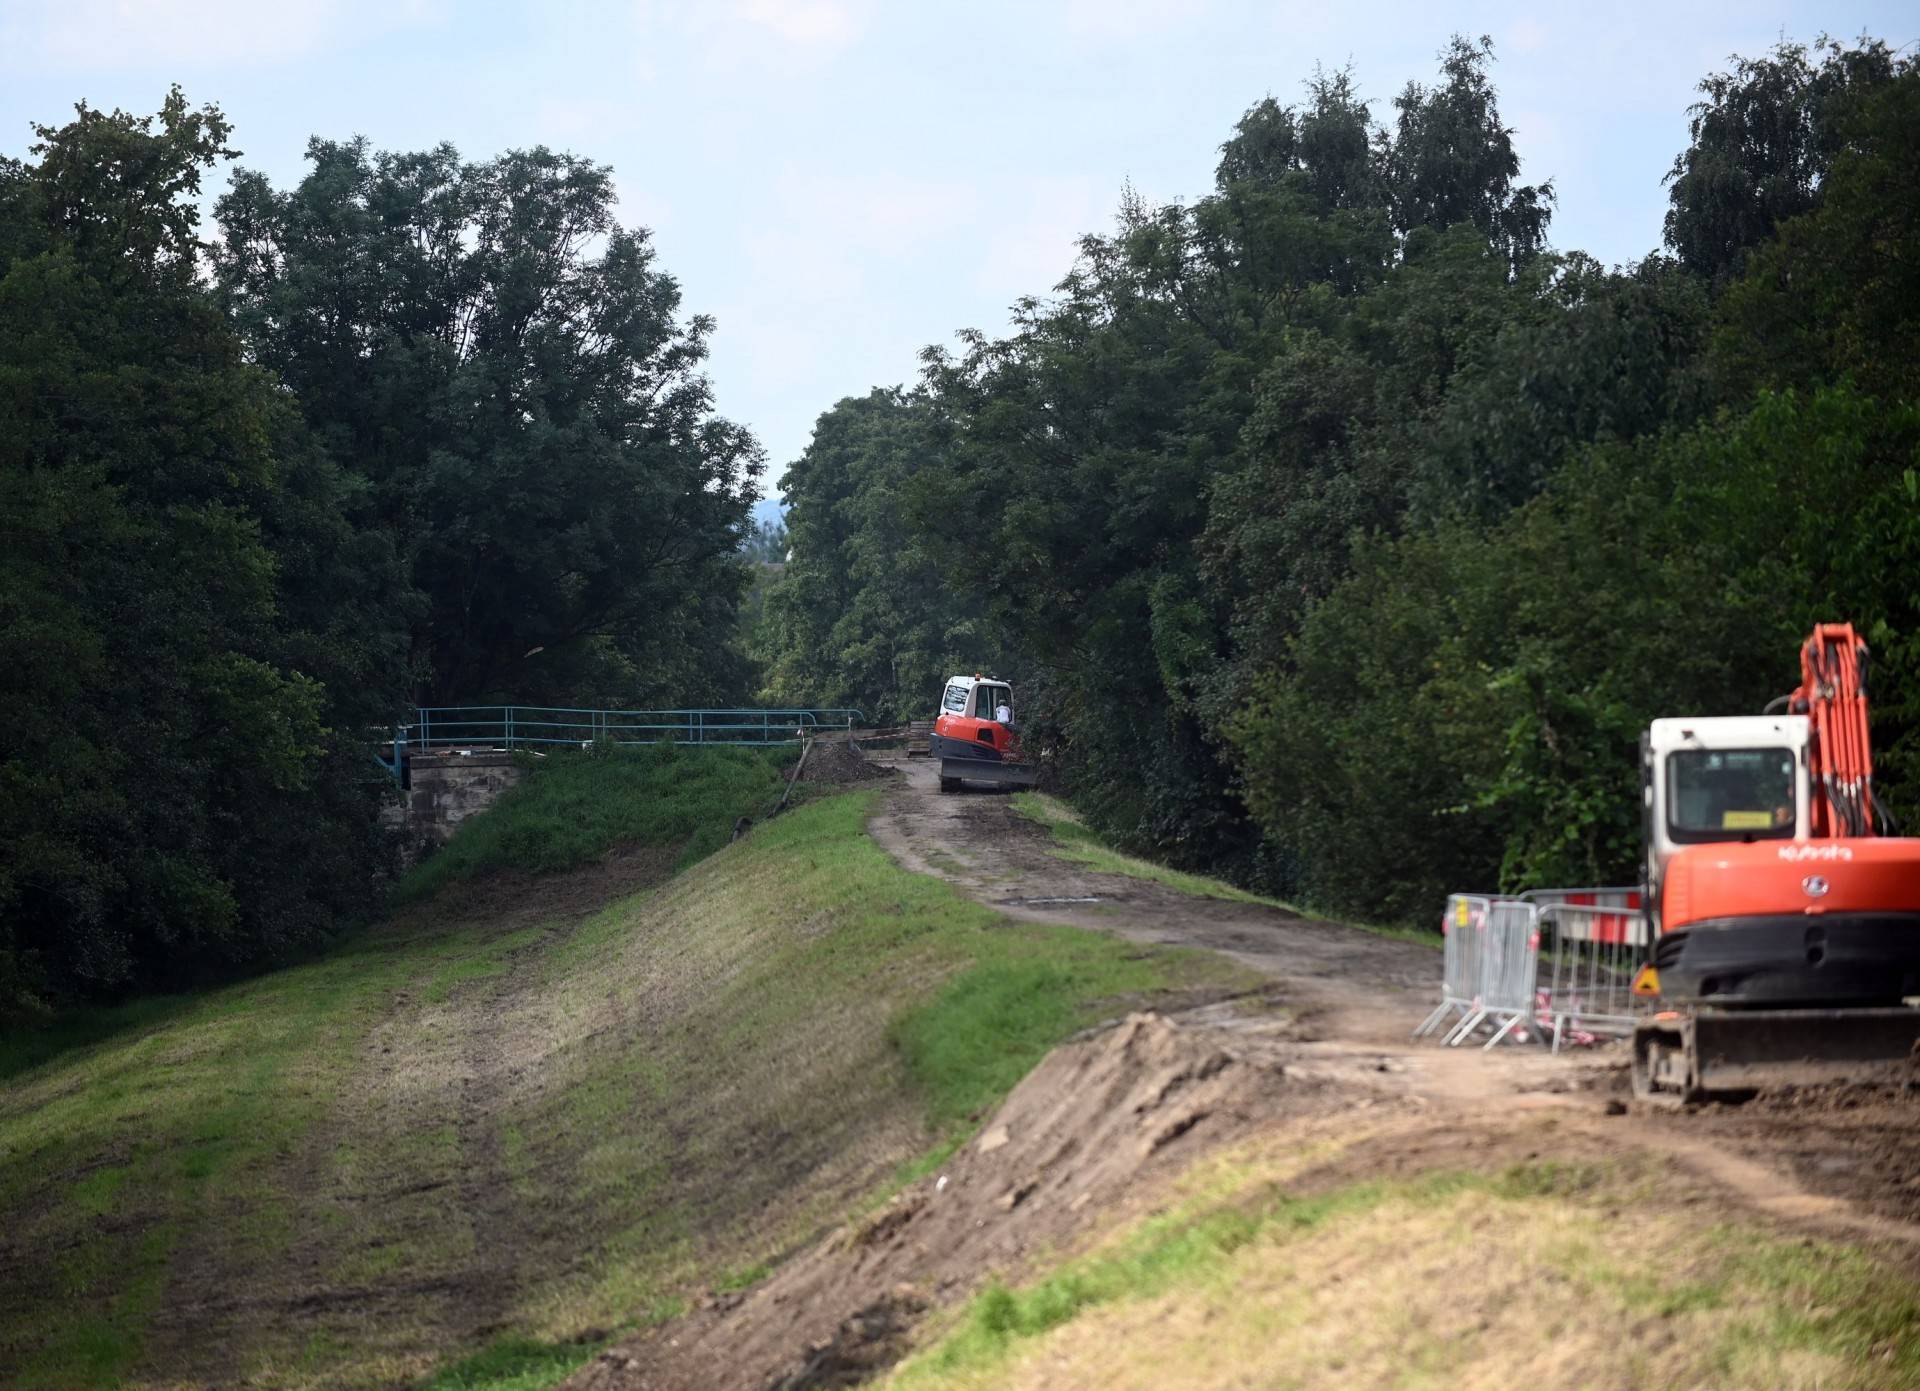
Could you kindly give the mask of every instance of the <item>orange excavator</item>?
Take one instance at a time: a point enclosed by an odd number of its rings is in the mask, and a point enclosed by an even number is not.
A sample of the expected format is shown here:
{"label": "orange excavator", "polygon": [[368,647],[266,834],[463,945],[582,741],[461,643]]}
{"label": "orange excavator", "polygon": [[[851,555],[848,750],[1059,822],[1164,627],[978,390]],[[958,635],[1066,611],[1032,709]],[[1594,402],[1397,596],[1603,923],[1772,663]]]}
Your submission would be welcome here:
{"label": "orange excavator", "polygon": [[951,676],[944,690],[929,740],[929,753],[939,760],[939,785],[942,793],[958,791],[967,781],[1005,787],[1031,787],[1037,782],[1037,768],[1022,752],[1013,713],[1011,687],[1004,681],[977,674]]}
{"label": "orange excavator", "polygon": [[1770,1084],[1847,1078],[1871,1064],[1911,1056],[1920,1037],[1920,839],[1899,837],[1874,790],[1865,675],[1869,649],[1850,624],[1822,624],[1802,646],[1802,684],[1759,717],[1655,720],[1642,740],[1646,902],[1652,915],[1651,954],[1634,989],[1657,997],[1657,1011],[1638,1025],[1632,1042],[1635,1095],[1660,1105],[1738,1096]]}

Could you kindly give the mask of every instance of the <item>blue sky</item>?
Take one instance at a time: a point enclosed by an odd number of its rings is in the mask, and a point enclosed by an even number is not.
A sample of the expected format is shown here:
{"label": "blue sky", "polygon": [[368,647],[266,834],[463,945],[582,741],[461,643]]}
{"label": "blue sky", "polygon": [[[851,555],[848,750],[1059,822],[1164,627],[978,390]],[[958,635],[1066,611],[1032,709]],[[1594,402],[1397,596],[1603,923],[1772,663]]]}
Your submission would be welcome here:
{"label": "blue sky", "polygon": [[914,377],[917,349],[964,327],[999,328],[1018,295],[1043,292],[1070,266],[1076,235],[1106,228],[1126,182],[1152,200],[1191,199],[1207,191],[1217,148],[1245,107],[1267,94],[1293,101],[1316,64],[1350,66],[1380,115],[1408,79],[1432,80],[1439,50],[1454,31],[1495,39],[1497,84],[1531,181],[1552,177],[1560,197],[1552,241],[1618,263],[1659,245],[1664,171],[1682,144],[1694,84],[1735,52],[1758,53],[1778,38],[1869,33],[1901,46],[1920,38],[1920,9],[1893,3],[1622,3],[1565,8],[1509,3],[1246,4],[1237,0],[1077,0],[932,4],[859,0],[672,0],[528,5],[432,0],[0,0],[0,152],[24,154],[31,120],[61,121],[76,99],[150,113],[171,81],[232,117],[243,162],[283,184],[299,177],[306,137],[364,135],[381,148],[417,148],[448,139],[471,157],[544,142],[615,166],[624,219],[652,228],[664,265],[681,280],[686,308],[719,319],[710,370],[721,410],[754,428],[769,452],[769,485],[805,444],[816,416],[840,397]]}

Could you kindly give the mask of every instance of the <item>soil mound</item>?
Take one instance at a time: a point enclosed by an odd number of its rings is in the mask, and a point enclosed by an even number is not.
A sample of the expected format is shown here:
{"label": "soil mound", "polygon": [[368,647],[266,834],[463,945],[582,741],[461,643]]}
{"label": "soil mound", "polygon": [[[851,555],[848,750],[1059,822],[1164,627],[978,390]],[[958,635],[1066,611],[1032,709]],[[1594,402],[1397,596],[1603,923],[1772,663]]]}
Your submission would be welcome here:
{"label": "soil mound", "polygon": [[1783,1085],[1762,1089],[1749,1105],[1752,1113],[1797,1114],[1848,1111],[1893,1105],[1910,1107],[1920,1115],[1920,1055],[1863,1067],[1852,1077],[1844,1081],[1796,1085]]}
{"label": "soil mound", "polygon": [[863,782],[896,775],[895,770],[869,761],[850,742],[819,740],[813,744],[798,775],[801,782],[839,784]]}
{"label": "soil mound", "polygon": [[1155,1014],[1138,1014],[1089,1040],[1056,1048],[1013,1092],[975,1140],[953,1156],[942,1173],[905,1190],[876,1214],[830,1235],[747,1294],[715,1296],[685,1318],[605,1352],[565,1385],[580,1391],[686,1391],[697,1388],[850,1386],[876,1373],[907,1352],[912,1325],[927,1308],[963,1297],[989,1275],[1017,1270],[1031,1253],[1063,1245],[1106,1207],[1153,1178],[1188,1164],[1201,1149],[1238,1137],[1273,1115],[1315,1108],[1323,1086],[1288,1076],[1284,1067],[1229,1051],[1218,1033],[1182,1028]]}

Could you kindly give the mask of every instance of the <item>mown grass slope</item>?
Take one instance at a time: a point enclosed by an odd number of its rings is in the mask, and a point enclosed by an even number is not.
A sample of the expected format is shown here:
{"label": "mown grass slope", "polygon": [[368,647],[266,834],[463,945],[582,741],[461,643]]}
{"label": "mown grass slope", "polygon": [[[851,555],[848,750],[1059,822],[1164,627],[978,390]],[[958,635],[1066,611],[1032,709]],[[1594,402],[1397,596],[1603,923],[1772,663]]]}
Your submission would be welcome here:
{"label": "mown grass slope", "polygon": [[[1187,1174],[1184,1199],[1108,1235],[1092,1250],[1021,1286],[992,1285],[946,1319],[945,1330],[885,1381],[898,1391],[1224,1387],[1604,1387],[1903,1388],[1920,1384],[1920,1289],[1902,1270],[1856,1249],[1765,1227],[1692,1189],[1663,1158],[1636,1152],[1569,1161],[1534,1158],[1373,1178],[1355,1163],[1339,1183],[1319,1184],[1301,1171],[1341,1153],[1342,1139],[1316,1146],[1250,1145]],[[1534,1144],[1554,1143],[1543,1125]]]}
{"label": "mown grass slope", "polygon": [[[1161,992],[1237,979],[1210,956],[1141,950],[1083,932],[1010,925],[931,880],[902,872],[865,836],[866,794],[816,801],[660,883],[703,832],[718,840],[765,787],[760,775],[685,751],[618,793],[649,804],[594,816],[654,837],[557,876],[483,872],[531,842],[480,817],[454,842],[485,845],[433,895],[325,959],[198,998],[145,1006],[66,1038],[66,1051],[22,1049],[0,1095],[0,1221],[8,1273],[0,1306],[0,1364],[18,1386],[230,1385],[524,1387],[550,1383],[613,1331],[673,1313],[692,1289],[750,1282],[760,1267],[955,1135],[1066,1031]],[[544,806],[536,777],[519,810]]]}
{"label": "mown grass slope", "polygon": [[792,752],[719,746],[691,747],[662,744],[581,752],[562,751],[528,759],[531,776],[505,794],[486,814],[463,823],[447,847],[414,867],[395,889],[400,903],[418,902],[450,883],[505,869],[547,874],[585,864],[615,845],[682,845],[681,863],[692,863],[725,842],[736,816],[758,814],[780,794],[783,767],[794,760]]}

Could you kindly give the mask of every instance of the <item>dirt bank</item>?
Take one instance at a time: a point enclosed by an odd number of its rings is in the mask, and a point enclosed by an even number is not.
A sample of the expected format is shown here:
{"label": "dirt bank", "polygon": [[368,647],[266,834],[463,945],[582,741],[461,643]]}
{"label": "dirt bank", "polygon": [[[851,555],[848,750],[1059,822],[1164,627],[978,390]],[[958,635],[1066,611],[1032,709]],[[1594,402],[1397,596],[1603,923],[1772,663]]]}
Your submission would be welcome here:
{"label": "dirt bank", "polygon": [[970,1293],[987,1274],[1017,1271],[1141,1201],[1164,1179],[1205,1151],[1284,1116],[1299,1118],[1347,1104],[1327,1082],[1291,1076],[1284,1064],[1247,1047],[1225,1047],[1217,1030],[1183,1028],[1151,1014],[1134,1016],[1092,1039],[1057,1049],[1014,1091],[974,1139],[930,1177],[906,1189],[880,1210],[834,1233],[746,1294],[714,1296],[690,1317],[606,1352],[568,1384],[593,1391],[680,1391],[847,1385],[887,1365],[907,1349],[912,1328],[927,1310]]}

